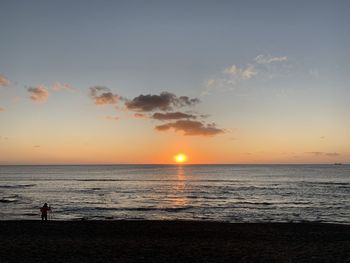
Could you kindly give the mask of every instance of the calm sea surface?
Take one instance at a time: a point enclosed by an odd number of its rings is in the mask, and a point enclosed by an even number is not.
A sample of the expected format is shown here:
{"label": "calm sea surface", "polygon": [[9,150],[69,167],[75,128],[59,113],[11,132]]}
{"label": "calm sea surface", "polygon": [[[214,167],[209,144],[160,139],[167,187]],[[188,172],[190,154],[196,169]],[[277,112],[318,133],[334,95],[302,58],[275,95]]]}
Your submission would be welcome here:
{"label": "calm sea surface", "polygon": [[350,165],[187,165],[183,166],[171,165],[83,165],[79,166],[0,166],[0,220],[19,219],[40,219],[39,208],[46,202],[54,208],[50,216],[55,220],[100,219],[164,219],[209,220],[235,222],[291,222],[308,221],[350,223]]}

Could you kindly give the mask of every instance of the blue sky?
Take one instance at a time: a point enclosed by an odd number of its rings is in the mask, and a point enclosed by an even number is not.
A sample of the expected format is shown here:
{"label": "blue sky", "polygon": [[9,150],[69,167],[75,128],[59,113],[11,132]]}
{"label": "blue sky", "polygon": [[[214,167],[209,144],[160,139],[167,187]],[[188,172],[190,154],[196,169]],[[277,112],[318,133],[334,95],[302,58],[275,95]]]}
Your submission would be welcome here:
{"label": "blue sky", "polygon": [[[113,108],[93,108],[88,89],[95,85],[108,87],[111,91],[123,97],[131,99],[141,94],[158,94],[163,91],[191,97],[199,98],[202,102],[194,109],[202,114],[210,114],[207,123],[214,122],[226,132],[219,139],[218,146],[228,140],[230,147],[222,155],[243,155],[254,150],[248,141],[263,142],[279,135],[292,136],[291,142],[311,140],[308,136],[316,138],[326,137],[330,140],[326,146],[320,146],[315,142],[304,149],[290,151],[290,156],[300,156],[306,160],[305,152],[339,153],[345,161],[350,159],[349,143],[342,142],[350,130],[348,118],[349,108],[350,39],[349,20],[350,3],[346,1],[2,1],[0,12],[0,73],[12,84],[0,90],[0,107],[5,109],[0,116],[0,122],[8,124],[3,126],[2,137],[21,137],[19,130],[24,128],[33,133],[41,133],[33,128],[38,124],[31,122],[32,117],[40,113],[48,126],[53,126],[52,117],[57,120],[57,133],[64,123],[80,123],[87,129],[97,124],[99,115],[120,116],[124,115]],[[48,100],[39,106],[28,99],[28,87],[36,87],[41,85],[50,90]],[[147,129],[148,124],[126,120],[124,125],[118,120],[123,135],[128,129]],[[54,83],[69,84],[75,91],[54,93],[50,89]],[[256,158],[256,162],[272,162],[276,159]],[[267,146],[262,144],[256,151],[268,152]],[[119,132],[108,126],[110,136]],[[44,129],[41,136],[45,137],[49,131]],[[7,149],[15,149],[7,141]],[[281,152],[286,145],[275,150]]]}

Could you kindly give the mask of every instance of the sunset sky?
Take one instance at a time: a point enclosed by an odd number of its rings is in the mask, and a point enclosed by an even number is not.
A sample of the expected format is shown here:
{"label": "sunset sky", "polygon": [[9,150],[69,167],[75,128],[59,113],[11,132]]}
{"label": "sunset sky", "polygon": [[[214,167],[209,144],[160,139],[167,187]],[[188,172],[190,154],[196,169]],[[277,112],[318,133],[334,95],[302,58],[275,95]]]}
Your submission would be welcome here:
{"label": "sunset sky", "polygon": [[0,9],[0,164],[66,164],[173,163],[175,154],[182,153],[188,155],[188,163],[350,163],[350,1],[78,1],[10,1],[3,0]]}

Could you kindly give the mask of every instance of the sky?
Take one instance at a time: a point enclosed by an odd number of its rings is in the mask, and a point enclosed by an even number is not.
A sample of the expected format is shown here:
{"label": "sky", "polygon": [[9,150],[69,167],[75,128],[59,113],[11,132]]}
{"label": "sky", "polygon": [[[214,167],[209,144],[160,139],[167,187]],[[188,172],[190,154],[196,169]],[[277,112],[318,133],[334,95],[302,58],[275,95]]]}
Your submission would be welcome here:
{"label": "sky", "polygon": [[111,164],[134,163],[174,163],[173,157],[178,153],[186,154],[190,163],[350,163],[350,54],[349,1],[151,1],[32,1],[2,0],[0,13],[0,164]]}

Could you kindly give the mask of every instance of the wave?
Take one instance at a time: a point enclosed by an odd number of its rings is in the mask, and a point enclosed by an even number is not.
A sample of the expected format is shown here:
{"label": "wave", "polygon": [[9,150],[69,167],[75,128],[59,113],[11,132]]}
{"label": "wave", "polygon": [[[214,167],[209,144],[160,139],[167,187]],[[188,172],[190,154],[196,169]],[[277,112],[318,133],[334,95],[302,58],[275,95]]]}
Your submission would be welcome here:
{"label": "wave", "polygon": [[298,184],[307,185],[316,185],[333,186],[341,186],[345,187],[349,186],[350,188],[350,183],[344,182],[313,182],[303,181]]}
{"label": "wave", "polygon": [[112,208],[104,207],[84,208],[80,208],[76,209],[74,208],[70,208],[59,210],[56,211],[59,212],[75,212],[80,210],[82,213],[85,209],[86,210],[90,212],[97,211],[137,211],[141,212],[156,211],[173,212],[177,212],[186,210],[194,208],[195,207],[189,206],[185,206],[183,207],[165,207],[161,208],[157,207],[129,207]]}
{"label": "wave", "polygon": [[125,182],[232,182],[237,182],[241,183],[241,181],[237,180],[226,180],[228,179],[223,180],[213,179],[209,179],[205,180],[201,179],[196,180],[192,179],[179,180],[177,179],[111,179],[107,178],[109,179],[74,179],[71,181],[91,182],[120,182],[118,181]]}
{"label": "wave", "polygon": [[0,203],[11,203],[19,201],[18,195],[12,195],[10,196],[5,196],[0,199]]}
{"label": "wave", "polygon": [[35,184],[25,184],[21,185],[0,185],[0,188],[11,189],[20,188],[24,188],[36,186]]}
{"label": "wave", "polygon": [[235,205],[237,204],[240,205],[267,205],[265,206],[274,205],[305,205],[314,204],[311,202],[254,202],[245,201],[241,202],[236,202],[232,204]]}

